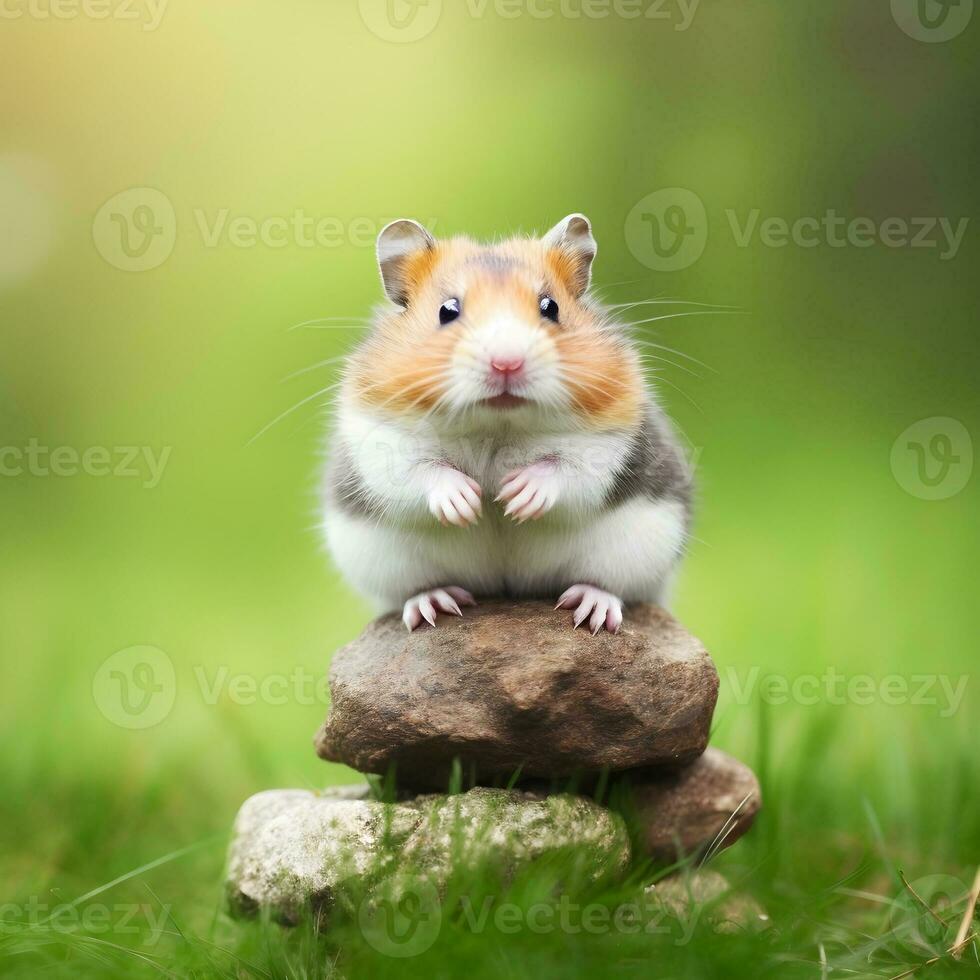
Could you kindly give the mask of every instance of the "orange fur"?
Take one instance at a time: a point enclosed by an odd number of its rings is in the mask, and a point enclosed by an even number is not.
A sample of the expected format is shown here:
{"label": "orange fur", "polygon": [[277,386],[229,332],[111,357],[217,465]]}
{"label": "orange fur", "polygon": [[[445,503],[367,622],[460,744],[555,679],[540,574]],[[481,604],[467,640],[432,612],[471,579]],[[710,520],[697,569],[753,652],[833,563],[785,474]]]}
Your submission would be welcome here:
{"label": "orange fur", "polygon": [[546,251],[546,264],[554,279],[562,284],[570,294],[581,292],[581,276],[573,259],[568,254],[552,249]]}
{"label": "orange fur", "polygon": [[640,423],[644,394],[642,378],[633,360],[618,342],[613,342],[610,338],[580,333],[556,336],[556,342],[572,393],[573,402],[586,421],[598,427],[635,427]]}
{"label": "orange fur", "polygon": [[394,413],[427,412],[435,406],[446,387],[452,359],[466,332],[462,324],[439,329],[438,308],[449,297],[460,297],[464,307],[464,321],[475,322],[505,310],[536,325],[540,320],[538,305],[542,292],[555,297],[561,311],[561,324],[542,323],[554,346],[573,405],[585,425],[601,428],[638,426],[644,398],[643,380],[637,359],[627,343],[600,323],[599,316],[577,298],[582,273],[568,254],[545,246],[540,240],[521,238],[486,247],[463,237],[438,242],[435,248],[419,252],[407,261],[408,308],[381,314],[370,339],[353,354],[348,369],[348,390],[362,403]]}

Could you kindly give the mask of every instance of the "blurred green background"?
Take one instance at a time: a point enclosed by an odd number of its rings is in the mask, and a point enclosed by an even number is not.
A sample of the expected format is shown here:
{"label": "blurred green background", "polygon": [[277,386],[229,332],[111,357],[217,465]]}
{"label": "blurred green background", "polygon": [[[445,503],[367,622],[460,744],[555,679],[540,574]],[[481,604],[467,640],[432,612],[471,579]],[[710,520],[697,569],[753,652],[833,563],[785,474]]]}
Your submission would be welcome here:
{"label": "blurred green background", "polygon": [[[310,741],[327,708],[316,688],[334,649],[360,632],[370,613],[333,572],[316,533],[316,484],[337,363],[286,377],[351,348],[380,293],[372,241],[385,220],[412,215],[440,234],[543,231],[571,210],[589,214],[600,246],[594,281],[606,301],[676,300],[736,307],[741,313],[676,317],[642,325],[643,336],[709,366],[662,351],[660,394],[696,452],[700,497],[695,535],[673,608],[715,655],[723,681],[714,741],[760,768],[769,807],[754,844],[774,886],[849,867],[843,855],[888,847],[914,873],[970,874],[980,856],[977,798],[977,561],[980,515],[970,444],[978,432],[976,22],[938,44],[909,35],[887,2],[643,4],[636,20],[623,7],[446,3],[401,10],[406,27],[385,20],[382,2],[180,0],[64,15],[12,0],[0,25],[0,446],[14,448],[0,459],[0,655],[2,659],[0,877],[9,901],[70,899],[177,849],[207,842],[152,874],[155,889],[190,923],[209,920],[218,900],[224,835],[242,799],[261,788],[354,781],[354,773],[316,759]],[[884,242],[776,246],[738,232],[748,220],[822,218],[831,210],[847,219],[970,219],[956,248]],[[158,648],[173,666],[173,709],[148,729],[121,728],[102,666],[115,652],[142,645]],[[704,205],[704,220],[687,213],[702,255],[668,269],[628,219],[648,196],[667,187],[688,190]],[[167,461],[155,486],[137,461],[138,476],[45,475],[25,463],[28,446],[87,448],[133,446]],[[822,676],[827,669],[875,678],[871,703],[760,699],[762,677]],[[883,677],[968,679],[954,711],[935,680],[930,703],[885,703]],[[666,303],[629,310],[634,319],[703,309]],[[938,490],[917,471],[917,440]],[[272,678],[273,697],[249,691]]]}

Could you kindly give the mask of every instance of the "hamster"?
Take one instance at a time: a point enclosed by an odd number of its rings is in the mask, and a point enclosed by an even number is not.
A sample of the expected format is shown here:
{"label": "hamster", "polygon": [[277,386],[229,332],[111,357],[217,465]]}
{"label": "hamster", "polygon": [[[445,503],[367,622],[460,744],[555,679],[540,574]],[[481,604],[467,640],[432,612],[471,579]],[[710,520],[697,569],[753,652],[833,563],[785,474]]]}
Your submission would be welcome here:
{"label": "hamster", "polygon": [[671,426],[645,381],[639,352],[624,328],[588,293],[597,246],[587,217],[572,213],[541,238],[516,238],[488,246],[463,237],[437,241],[417,222],[399,219],[378,234],[377,253],[383,287],[390,304],[378,311],[372,331],[345,363],[325,475],[323,530],[334,561],[349,583],[384,611],[399,610],[409,631],[444,614],[459,615],[479,597],[550,598],[593,632],[619,630],[626,602],[660,602],[685,548],[691,520],[691,479]]}

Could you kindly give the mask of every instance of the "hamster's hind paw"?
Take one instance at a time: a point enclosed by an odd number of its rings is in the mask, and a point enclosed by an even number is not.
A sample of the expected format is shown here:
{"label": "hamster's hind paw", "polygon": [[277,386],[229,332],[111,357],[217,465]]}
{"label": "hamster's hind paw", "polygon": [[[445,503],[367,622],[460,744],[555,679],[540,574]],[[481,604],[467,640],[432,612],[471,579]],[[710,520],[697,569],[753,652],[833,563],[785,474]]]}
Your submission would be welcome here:
{"label": "hamster's hind paw", "polygon": [[430,512],[445,526],[453,525],[464,528],[477,522],[482,513],[481,488],[476,482],[461,472],[448,467],[443,466],[429,492],[427,501]]}
{"label": "hamster's hind paw", "polygon": [[473,596],[465,589],[455,586],[449,586],[418,594],[405,602],[403,610],[403,622],[410,633],[424,620],[434,627],[436,623],[436,617],[439,612],[462,616],[460,605],[475,606],[476,602]]}
{"label": "hamster's hind paw", "polygon": [[622,601],[616,596],[588,584],[576,584],[567,589],[558,600],[555,608],[571,608],[577,604],[573,615],[574,625],[576,629],[588,618],[590,630],[595,635],[604,627],[611,633],[617,633],[623,621],[622,608]]}

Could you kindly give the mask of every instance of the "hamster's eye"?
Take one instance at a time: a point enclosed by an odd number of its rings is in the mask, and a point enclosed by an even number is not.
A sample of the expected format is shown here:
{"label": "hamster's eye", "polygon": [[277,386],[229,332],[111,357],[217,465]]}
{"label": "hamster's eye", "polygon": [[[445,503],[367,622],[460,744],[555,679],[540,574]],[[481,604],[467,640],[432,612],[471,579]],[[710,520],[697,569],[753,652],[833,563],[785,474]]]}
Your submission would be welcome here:
{"label": "hamster's eye", "polygon": [[439,313],[440,324],[444,326],[454,321],[459,317],[461,312],[459,300],[454,298],[443,303],[440,308]]}
{"label": "hamster's eye", "polygon": [[547,319],[557,323],[559,316],[559,310],[558,305],[555,300],[546,296],[541,299],[539,304],[541,315]]}

